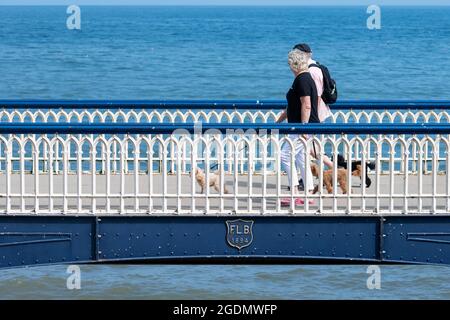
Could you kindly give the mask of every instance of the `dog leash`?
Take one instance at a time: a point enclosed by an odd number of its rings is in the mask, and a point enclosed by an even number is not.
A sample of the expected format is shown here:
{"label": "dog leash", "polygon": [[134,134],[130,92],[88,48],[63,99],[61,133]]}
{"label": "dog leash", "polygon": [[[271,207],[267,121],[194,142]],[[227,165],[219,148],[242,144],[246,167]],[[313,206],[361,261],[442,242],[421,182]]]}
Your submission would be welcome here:
{"label": "dog leash", "polygon": [[314,140],[312,143],[314,151],[314,155],[317,160],[317,155],[315,147],[315,145]]}
{"label": "dog leash", "polygon": [[[314,151],[314,154],[317,160],[317,153],[315,147],[315,145],[314,140],[312,143]],[[216,164],[211,166],[210,169],[211,170],[216,168],[220,165],[218,163]],[[243,148],[239,150],[239,152],[243,151],[246,147],[244,146]]]}
{"label": "dog leash", "polygon": [[[210,170],[217,168],[219,165],[219,163],[216,164],[211,166],[210,165]],[[239,152],[243,151],[246,147],[245,145],[243,148],[238,151]]]}

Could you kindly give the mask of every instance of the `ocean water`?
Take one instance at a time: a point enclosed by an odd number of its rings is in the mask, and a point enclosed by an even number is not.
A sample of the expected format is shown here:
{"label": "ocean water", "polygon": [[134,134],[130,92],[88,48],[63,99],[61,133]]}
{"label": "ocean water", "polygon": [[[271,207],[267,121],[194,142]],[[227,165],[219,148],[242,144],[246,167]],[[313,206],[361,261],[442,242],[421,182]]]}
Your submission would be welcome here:
{"label": "ocean water", "polygon": [[2,270],[0,278],[0,299],[96,299],[100,298],[117,299],[194,299],[199,300],[220,299],[359,299],[450,299],[450,268],[435,266],[402,266],[388,265],[380,267],[380,289],[368,289],[367,281],[370,276],[367,272],[367,266],[361,265],[346,266],[342,265],[319,266],[315,265],[283,265],[279,266],[265,265],[95,265],[80,266],[81,282],[80,289],[68,290],[67,285],[67,266],[60,265],[47,267],[36,267],[12,270]]}
{"label": "ocean water", "polygon": [[327,65],[336,79],[343,99],[371,98],[376,99],[450,99],[447,79],[450,69],[450,7],[381,7],[381,30],[369,30],[366,25],[367,18],[366,7],[91,7],[81,7],[81,31],[67,30],[66,25],[66,7],[0,7],[0,57],[1,69],[0,98],[88,99],[283,99],[293,79],[287,64],[287,53],[295,43],[309,42],[317,60]]}
{"label": "ocean water", "polygon": [[[366,29],[366,7],[88,7],[81,7],[81,31],[66,29],[66,7],[0,7],[0,99],[283,99],[292,81],[286,58],[288,50],[297,42],[306,42],[312,46],[315,58],[329,67],[337,81],[342,99],[450,99],[447,80],[450,73],[450,7],[382,7],[382,30]],[[82,267],[82,290],[66,289],[66,266],[39,267],[4,270],[0,273],[0,299],[26,298],[35,299],[75,298],[230,299],[242,298],[333,299],[450,299],[450,268],[433,266],[382,266],[381,290],[367,290],[366,266],[268,265],[261,266],[231,265],[196,266],[156,265],[87,265]]]}

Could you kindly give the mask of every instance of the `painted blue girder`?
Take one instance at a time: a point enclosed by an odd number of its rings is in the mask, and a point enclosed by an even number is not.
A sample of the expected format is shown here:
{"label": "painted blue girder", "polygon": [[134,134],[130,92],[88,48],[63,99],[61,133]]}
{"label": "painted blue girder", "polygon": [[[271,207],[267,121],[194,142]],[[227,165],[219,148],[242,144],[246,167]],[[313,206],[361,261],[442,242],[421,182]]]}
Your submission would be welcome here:
{"label": "painted blue girder", "polygon": [[95,245],[95,219],[87,217],[73,217],[69,218],[61,217],[49,217],[37,216],[33,217],[15,216],[9,216],[7,217],[0,217],[0,267],[20,266],[85,261],[90,261],[95,260],[95,254],[96,250]]}
{"label": "painted blue girder", "polygon": [[[92,109],[162,109],[176,110],[179,109],[202,110],[228,109],[245,110],[269,110],[273,109],[278,110],[286,108],[287,104],[286,100],[225,100],[221,99],[211,100],[188,100],[183,100],[0,100],[0,108],[41,109],[77,109],[81,108]],[[332,109],[341,110],[357,109],[362,110],[368,110],[391,109],[399,110],[418,109],[422,110],[441,109],[448,109],[450,106],[450,100],[368,100],[361,99],[359,100],[340,100],[336,103],[332,105]]]}
{"label": "painted blue girder", "polygon": [[428,217],[418,217],[409,216],[405,217],[394,217],[388,218],[384,225],[384,234],[385,260],[396,262],[418,262],[436,264],[450,264],[450,219],[448,216],[442,217],[438,216]]}
{"label": "painted blue girder", "polygon": [[[281,259],[300,262],[305,259],[328,262],[333,261],[349,261],[365,263],[381,263],[385,262],[450,264],[450,216],[350,217],[331,217],[327,216],[307,217],[185,217],[179,216],[171,217],[133,216],[96,217],[17,216],[2,216],[0,220],[0,268],[21,266],[62,263],[108,262],[142,260],[196,259],[200,262],[212,262],[214,258],[222,260],[240,259],[245,262],[250,262],[251,258],[266,259]],[[231,221],[239,219],[253,222],[250,245],[241,249],[231,246],[227,239],[227,221]]]}
{"label": "painted blue girder", "polygon": [[450,134],[450,123],[377,123],[365,124],[361,123],[357,124],[353,123],[326,123],[322,124],[310,123],[301,124],[299,123],[283,123],[279,124],[271,123],[205,123],[200,126],[193,123],[116,123],[112,125],[109,123],[34,123],[31,125],[28,123],[14,123],[0,122],[0,134],[171,134],[204,133],[215,134],[219,132],[224,133],[239,133],[250,132],[249,129],[256,133],[273,133],[292,134],[296,133],[325,134],[359,134],[363,135],[378,134]]}

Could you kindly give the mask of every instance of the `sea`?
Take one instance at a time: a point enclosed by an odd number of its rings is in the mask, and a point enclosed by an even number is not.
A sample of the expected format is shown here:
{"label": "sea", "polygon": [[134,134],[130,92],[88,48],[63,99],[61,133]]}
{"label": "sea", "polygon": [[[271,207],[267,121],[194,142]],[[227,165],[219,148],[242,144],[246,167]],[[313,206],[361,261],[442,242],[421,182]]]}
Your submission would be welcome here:
{"label": "sea", "polygon": [[[298,42],[308,43],[312,48],[314,58],[329,68],[338,85],[340,99],[431,99],[450,100],[449,80],[450,72],[450,7],[380,7],[380,29],[369,29],[367,7],[211,6],[80,6],[81,30],[67,28],[68,15],[66,6],[0,6],[0,99],[283,99],[293,80],[287,61],[287,53]],[[0,299],[305,299],[450,299],[450,268],[438,266],[410,266],[388,265],[380,266],[380,285],[374,288],[370,284],[371,269],[364,265],[80,265],[82,288],[71,290],[67,284],[70,274],[65,265],[0,270]]]}

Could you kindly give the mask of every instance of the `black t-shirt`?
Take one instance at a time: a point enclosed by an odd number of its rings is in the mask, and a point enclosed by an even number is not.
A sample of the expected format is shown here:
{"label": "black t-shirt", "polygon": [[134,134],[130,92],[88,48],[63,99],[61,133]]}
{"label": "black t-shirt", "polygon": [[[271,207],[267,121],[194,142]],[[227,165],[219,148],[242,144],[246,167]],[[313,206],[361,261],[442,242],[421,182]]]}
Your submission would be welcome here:
{"label": "black t-shirt", "polygon": [[318,115],[318,95],[316,85],[309,72],[305,72],[298,75],[295,79],[290,89],[287,93],[286,96],[288,104],[287,111],[287,118],[289,123],[301,123],[301,109],[302,107],[300,97],[311,96],[311,110],[310,117],[308,123],[320,123]]}

